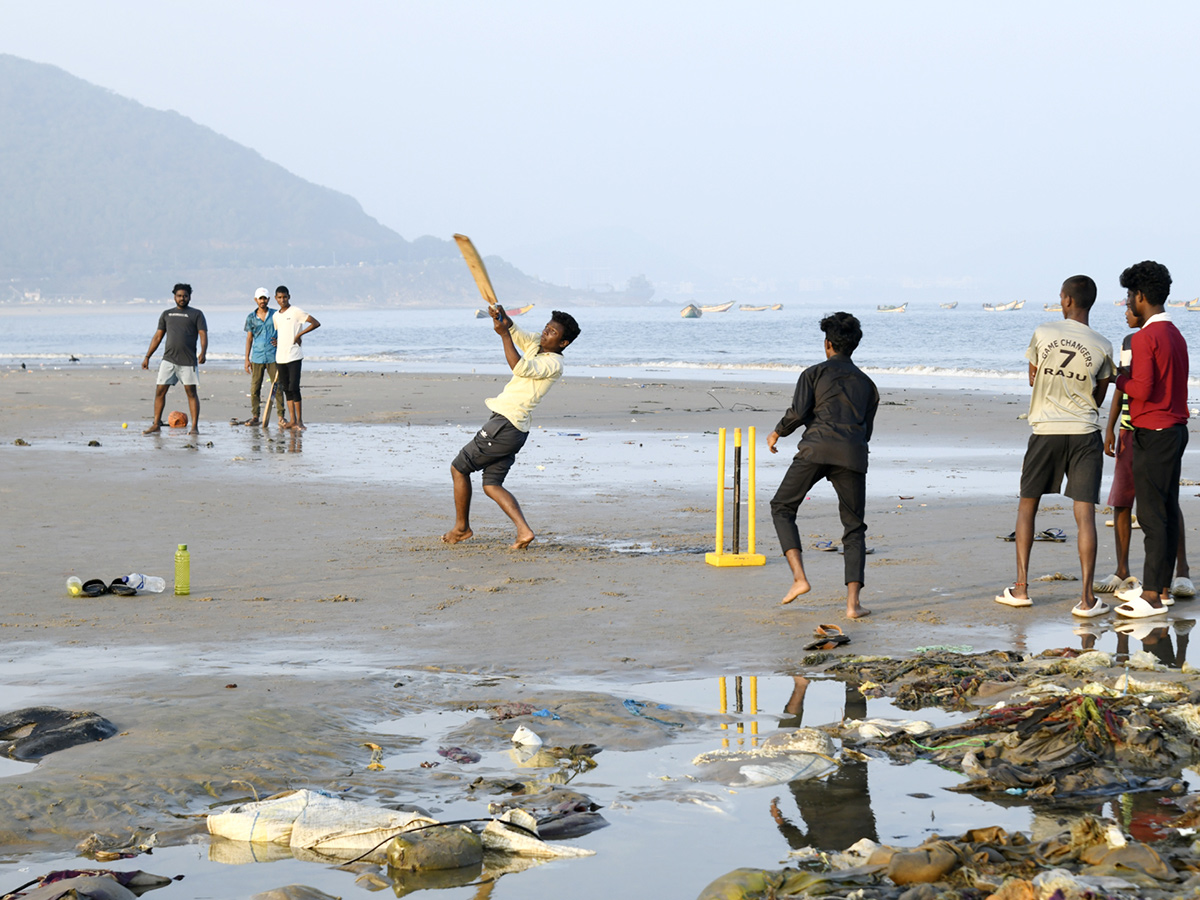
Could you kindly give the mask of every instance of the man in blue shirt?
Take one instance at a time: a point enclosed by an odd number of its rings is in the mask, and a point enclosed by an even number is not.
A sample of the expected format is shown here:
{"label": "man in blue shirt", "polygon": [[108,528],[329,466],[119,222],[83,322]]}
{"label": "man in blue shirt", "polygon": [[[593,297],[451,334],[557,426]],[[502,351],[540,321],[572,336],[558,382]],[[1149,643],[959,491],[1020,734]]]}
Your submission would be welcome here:
{"label": "man in blue shirt", "polygon": [[[260,287],[255,293],[256,309],[247,316],[244,328],[246,334],[245,371],[251,375],[251,396],[252,417],[243,424],[251,426],[260,425],[261,391],[265,373],[274,387],[277,378],[275,341],[276,333],[272,318],[275,311],[269,307],[269,294],[266,288]],[[283,392],[275,389],[274,395],[280,427],[285,423]],[[261,420],[261,424],[266,425],[269,417],[269,407]]]}

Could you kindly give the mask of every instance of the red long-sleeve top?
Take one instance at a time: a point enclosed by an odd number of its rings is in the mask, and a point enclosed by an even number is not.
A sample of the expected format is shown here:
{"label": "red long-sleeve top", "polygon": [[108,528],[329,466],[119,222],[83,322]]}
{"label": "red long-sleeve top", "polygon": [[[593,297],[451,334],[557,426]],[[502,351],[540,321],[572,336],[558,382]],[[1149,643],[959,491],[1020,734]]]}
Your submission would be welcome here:
{"label": "red long-sleeve top", "polygon": [[1187,343],[1177,328],[1169,319],[1154,316],[1133,336],[1131,341],[1132,359],[1129,375],[1118,375],[1116,387],[1130,397],[1131,421],[1135,428],[1162,429],[1186,422],[1189,417],[1187,402],[1187,385],[1189,366]]}

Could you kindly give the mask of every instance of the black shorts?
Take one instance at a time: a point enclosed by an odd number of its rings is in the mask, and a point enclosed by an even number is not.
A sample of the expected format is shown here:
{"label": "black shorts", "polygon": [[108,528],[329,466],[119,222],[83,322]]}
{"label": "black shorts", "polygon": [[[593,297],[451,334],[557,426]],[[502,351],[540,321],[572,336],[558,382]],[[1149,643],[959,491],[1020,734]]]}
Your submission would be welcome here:
{"label": "black shorts", "polygon": [[[1072,500],[1098,504],[1103,467],[1103,439],[1099,431],[1082,434],[1032,434],[1029,440],[1022,468],[1020,494],[1021,498],[1037,498],[1050,493],[1063,493]],[[1062,491],[1062,482],[1066,476],[1066,489]]]}
{"label": "black shorts", "polygon": [[505,416],[494,414],[471,440],[466,444],[452,462],[452,467],[461,472],[468,475],[476,471],[483,471],[482,481],[484,485],[502,485],[514,461],[517,453],[522,448],[528,437],[528,433],[518,430]]}

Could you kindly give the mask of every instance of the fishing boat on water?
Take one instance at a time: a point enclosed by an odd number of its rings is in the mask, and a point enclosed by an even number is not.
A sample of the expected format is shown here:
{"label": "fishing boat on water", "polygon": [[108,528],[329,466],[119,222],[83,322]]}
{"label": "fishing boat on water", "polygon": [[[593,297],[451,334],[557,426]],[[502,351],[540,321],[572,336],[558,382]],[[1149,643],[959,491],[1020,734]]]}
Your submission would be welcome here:
{"label": "fishing boat on water", "polygon": [[688,306],[684,307],[680,314],[682,318],[689,319],[702,317],[702,308],[690,303]]}
{"label": "fishing boat on water", "polygon": [[1044,303],[1044,311],[1062,311],[1062,307],[1061,303]]}
{"label": "fishing boat on water", "polygon": [[1188,311],[1200,311],[1200,298],[1195,299],[1197,300],[1188,301],[1184,304],[1184,308]]}
{"label": "fishing boat on water", "polygon": [[738,308],[742,311],[750,311],[754,312],[771,310],[772,311],[776,311],[781,310],[784,306],[780,303],[770,305],[753,305],[743,304]]}
{"label": "fishing boat on water", "polygon": [[719,313],[728,311],[734,305],[734,301],[730,301],[726,303],[715,305],[703,305],[699,307],[700,311],[704,313]]}
{"label": "fishing boat on water", "polygon": [[877,311],[886,312],[905,312],[908,304],[907,300],[906,302],[896,305],[892,305],[882,304],[877,306]]}
{"label": "fishing boat on water", "polygon": [[939,304],[939,308],[944,309],[955,309],[958,305],[958,301],[954,301],[952,302]]}
{"label": "fishing boat on water", "polygon": [[[531,303],[525,306],[514,309],[506,309],[505,312],[510,318],[522,315],[530,311],[536,305]],[[478,319],[483,319],[490,318],[488,310],[484,309],[476,309],[473,316]]]}
{"label": "fishing boat on water", "polygon": [[1025,300],[1013,301],[1002,304],[990,304],[984,303],[982,308],[986,311],[1009,311],[1022,309],[1025,304]]}

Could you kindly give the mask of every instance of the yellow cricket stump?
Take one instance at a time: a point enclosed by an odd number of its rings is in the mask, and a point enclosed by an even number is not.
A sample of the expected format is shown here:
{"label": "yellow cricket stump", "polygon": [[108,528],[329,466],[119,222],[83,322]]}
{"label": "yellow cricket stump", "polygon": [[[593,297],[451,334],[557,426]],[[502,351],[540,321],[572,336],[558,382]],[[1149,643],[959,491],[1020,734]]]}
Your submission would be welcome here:
{"label": "yellow cricket stump", "polygon": [[734,525],[734,546],[732,552],[724,552],[725,509],[724,496],[725,484],[726,428],[720,428],[718,436],[718,485],[717,490],[715,551],[705,555],[705,563],[720,567],[765,565],[765,556],[755,552],[756,469],[755,460],[755,429],[752,425],[748,430],[749,449],[748,454],[749,473],[748,478],[748,552],[739,552],[737,537],[740,508],[738,501],[740,493],[740,452],[742,444],[740,427],[734,430],[735,463],[734,490],[735,502],[733,511]]}

